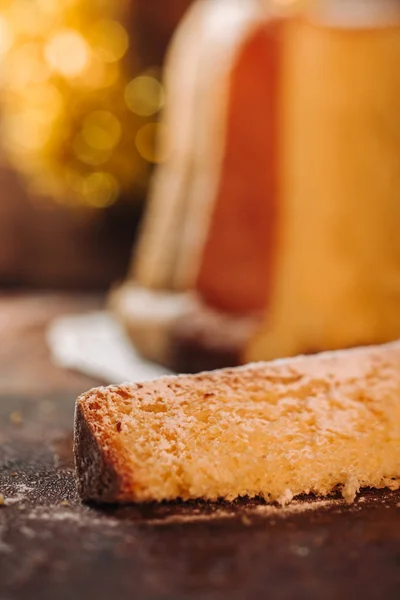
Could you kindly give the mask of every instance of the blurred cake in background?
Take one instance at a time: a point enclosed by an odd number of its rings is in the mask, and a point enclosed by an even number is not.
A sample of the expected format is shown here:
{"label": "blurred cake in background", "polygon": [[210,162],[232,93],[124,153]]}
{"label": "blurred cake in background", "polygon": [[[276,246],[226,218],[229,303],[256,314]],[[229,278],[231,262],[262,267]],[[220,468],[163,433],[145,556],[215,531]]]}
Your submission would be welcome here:
{"label": "blurred cake in background", "polygon": [[145,357],[184,372],[321,350],[383,342],[400,337],[400,8],[398,0],[287,2],[256,0],[198,0],[187,13],[171,46],[165,74],[167,101],[161,150],[167,159],[154,176],[146,217],[127,281],[112,293],[110,304]]}

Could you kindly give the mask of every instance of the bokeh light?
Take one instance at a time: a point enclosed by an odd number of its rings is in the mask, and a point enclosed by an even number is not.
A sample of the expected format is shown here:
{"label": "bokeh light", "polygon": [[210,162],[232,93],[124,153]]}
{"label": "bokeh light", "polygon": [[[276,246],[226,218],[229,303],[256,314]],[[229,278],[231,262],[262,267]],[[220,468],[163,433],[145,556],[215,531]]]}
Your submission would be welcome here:
{"label": "bokeh light", "polygon": [[84,179],[84,192],[88,202],[92,206],[96,208],[104,208],[113,204],[117,199],[119,190],[117,182],[111,174],[106,172],[95,172]]}
{"label": "bokeh light", "polygon": [[45,47],[44,51],[47,62],[54,70],[67,77],[76,76],[82,73],[88,65],[90,58],[89,48],[83,36],[78,32],[72,29],[65,29],[58,32],[53,36]]}
{"label": "bokeh light", "polygon": [[101,0],[2,0],[0,14],[0,54],[2,58],[1,133],[7,158],[25,178],[28,189],[39,194],[50,194],[54,201],[72,206],[82,205],[97,208],[104,208],[114,203],[119,196],[125,200],[142,194],[148,183],[152,165],[162,159],[156,138],[163,129],[158,123],[160,110],[164,104],[164,90],[157,70],[137,71],[138,61],[125,25],[132,16],[124,0],[107,3]]}
{"label": "bokeh light", "polygon": [[113,149],[118,143],[121,137],[121,125],[118,119],[109,111],[99,110],[93,112],[86,117],[83,126],[82,135],[87,144],[93,148],[105,151]]}
{"label": "bokeh light", "polygon": [[76,156],[81,162],[87,165],[96,166],[102,165],[108,161],[112,153],[108,150],[102,150],[98,148],[95,148],[87,143],[81,132],[77,134],[73,142],[73,149]]}
{"label": "bokeh light", "polygon": [[143,75],[137,77],[128,83],[125,92],[125,101],[130,110],[136,114],[142,116],[151,116],[155,114],[163,107],[164,101],[164,92],[163,87],[159,81],[154,77],[149,75]]}
{"label": "bokeh light", "polygon": [[96,23],[89,32],[88,39],[95,57],[105,62],[114,62],[119,60],[124,56],[128,49],[129,43],[129,37],[124,27],[116,21],[103,19]]}

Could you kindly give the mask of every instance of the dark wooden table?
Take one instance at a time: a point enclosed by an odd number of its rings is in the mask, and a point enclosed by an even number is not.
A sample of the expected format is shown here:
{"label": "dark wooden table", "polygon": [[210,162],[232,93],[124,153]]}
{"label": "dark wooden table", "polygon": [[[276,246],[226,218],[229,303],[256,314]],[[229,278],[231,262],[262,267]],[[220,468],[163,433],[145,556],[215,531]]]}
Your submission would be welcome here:
{"label": "dark wooden table", "polygon": [[350,507],[335,499],[325,502],[302,500],[286,510],[265,506],[262,502],[212,505],[199,503],[101,509],[81,504],[76,495],[71,449],[73,408],[76,395],[96,382],[76,374],[63,372],[51,365],[43,336],[46,323],[57,314],[99,306],[99,299],[52,296],[10,297],[0,298],[0,328],[2,335],[0,354],[0,492],[5,496],[6,504],[0,508],[0,600],[64,600],[186,599],[229,600],[258,598],[319,600],[364,598],[369,599],[400,598],[400,494],[366,492]]}

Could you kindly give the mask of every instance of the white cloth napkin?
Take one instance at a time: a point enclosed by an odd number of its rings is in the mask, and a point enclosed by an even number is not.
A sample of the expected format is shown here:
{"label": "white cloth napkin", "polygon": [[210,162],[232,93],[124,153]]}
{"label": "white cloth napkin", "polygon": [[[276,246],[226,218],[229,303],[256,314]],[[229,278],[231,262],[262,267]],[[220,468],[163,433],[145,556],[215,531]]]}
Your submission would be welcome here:
{"label": "white cloth napkin", "polygon": [[144,360],[139,355],[117,321],[105,311],[61,317],[52,322],[47,332],[47,340],[54,363],[64,368],[74,369],[92,377],[99,378],[107,384],[119,384],[123,382],[144,381],[171,374],[167,369]]}

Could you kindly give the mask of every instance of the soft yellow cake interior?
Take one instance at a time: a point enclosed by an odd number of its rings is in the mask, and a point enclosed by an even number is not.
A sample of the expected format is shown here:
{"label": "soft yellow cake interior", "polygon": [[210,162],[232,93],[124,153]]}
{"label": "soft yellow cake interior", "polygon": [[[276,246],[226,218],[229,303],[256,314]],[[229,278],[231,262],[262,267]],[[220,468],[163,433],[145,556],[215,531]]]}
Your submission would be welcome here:
{"label": "soft yellow cake interior", "polygon": [[75,451],[82,498],[115,502],[204,498],[214,500],[221,497],[231,500],[239,496],[262,496],[268,500],[286,503],[299,494],[326,495],[336,488],[351,502],[361,487],[398,489],[400,483],[400,343],[377,347],[329,353],[189,376],[169,377],[142,384],[129,384],[93,390],[77,399]]}

